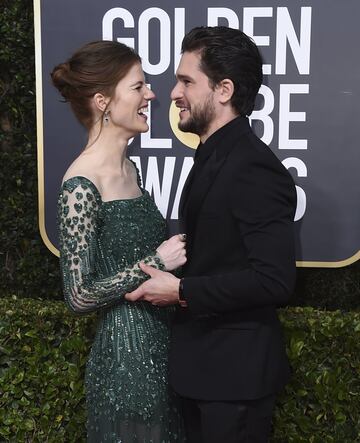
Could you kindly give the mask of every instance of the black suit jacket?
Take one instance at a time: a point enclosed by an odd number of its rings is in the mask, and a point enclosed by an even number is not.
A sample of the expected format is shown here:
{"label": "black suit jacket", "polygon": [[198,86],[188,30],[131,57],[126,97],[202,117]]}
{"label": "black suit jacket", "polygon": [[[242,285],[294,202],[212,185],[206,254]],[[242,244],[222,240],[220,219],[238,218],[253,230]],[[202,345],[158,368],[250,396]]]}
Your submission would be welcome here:
{"label": "black suit jacket", "polygon": [[295,283],[295,263],[293,222],[296,205],[296,192],[292,178],[271,150],[254,135],[246,118],[238,117],[220,129],[208,139],[199,152],[199,165],[196,160],[185,185],[180,205],[180,220],[183,232],[187,234],[187,263],[184,268],[183,293],[189,308],[178,308],[173,326],[170,356],[170,380],[174,389],[182,396],[206,400],[235,400],[256,399],[277,391],[288,381],[289,368],[276,308],[287,304]]}

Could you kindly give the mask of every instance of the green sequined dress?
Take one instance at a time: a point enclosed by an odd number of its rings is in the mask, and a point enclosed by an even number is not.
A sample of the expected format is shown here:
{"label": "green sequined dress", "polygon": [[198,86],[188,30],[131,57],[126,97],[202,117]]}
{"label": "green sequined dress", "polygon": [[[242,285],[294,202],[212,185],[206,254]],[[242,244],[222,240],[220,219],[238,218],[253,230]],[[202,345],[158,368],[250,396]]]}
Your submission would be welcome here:
{"label": "green sequined dress", "polygon": [[164,268],[155,251],[166,235],[165,222],[148,193],[143,190],[141,196],[133,199],[104,202],[94,184],[84,177],[74,177],[64,182],[59,195],[58,211],[60,242],[60,258],[66,302],[73,311],[80,313],[98,312],[98,326],[86,369],[85,383],[87,396],[88,421],[87,426],[88,442],[95,443],[108,442],[115,443],[169,443],[184,442],[182,423],[177,406],[177,399],[167,387],[167,360],[169,333],[172,309],[155,307],[146,302],[129,303],[124,299],[124,295],[139,286],[148,277],[138,268],[138,262],[143,261],[159,269]]}

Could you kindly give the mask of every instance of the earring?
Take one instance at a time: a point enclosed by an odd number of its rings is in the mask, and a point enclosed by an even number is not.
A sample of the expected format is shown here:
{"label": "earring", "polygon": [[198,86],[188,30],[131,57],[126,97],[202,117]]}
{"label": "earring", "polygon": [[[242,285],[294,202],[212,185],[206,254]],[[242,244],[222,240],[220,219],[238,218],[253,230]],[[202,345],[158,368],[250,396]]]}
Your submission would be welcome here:
{"label": "earring", "polygon": [[109,118],[110,110],[106,110],[104,113],[104,118],[103,116],[104,123],[106,126],[109,122]]}

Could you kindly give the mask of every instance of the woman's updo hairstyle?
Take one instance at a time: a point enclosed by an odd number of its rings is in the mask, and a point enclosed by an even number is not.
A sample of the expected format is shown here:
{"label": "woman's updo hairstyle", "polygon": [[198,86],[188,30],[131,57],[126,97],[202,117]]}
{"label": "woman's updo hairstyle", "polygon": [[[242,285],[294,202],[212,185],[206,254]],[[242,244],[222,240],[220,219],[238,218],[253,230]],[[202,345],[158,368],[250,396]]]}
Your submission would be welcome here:
{"label": "woman's updo hairstyle", "polygon": [[90,99],[97,93],[101,93],[108,97],[112,97],[117,84],[123,78],[136,63],[141,63],[140,57],[130,48],[124,44],[112,41],[96,41],[87,44],[78,50],[67,61],[56,66],[51,73],[52,82],[66,101],[69,102],[76,117],[85,128],[90,129],[93,123],[93,117],[90,105]]}

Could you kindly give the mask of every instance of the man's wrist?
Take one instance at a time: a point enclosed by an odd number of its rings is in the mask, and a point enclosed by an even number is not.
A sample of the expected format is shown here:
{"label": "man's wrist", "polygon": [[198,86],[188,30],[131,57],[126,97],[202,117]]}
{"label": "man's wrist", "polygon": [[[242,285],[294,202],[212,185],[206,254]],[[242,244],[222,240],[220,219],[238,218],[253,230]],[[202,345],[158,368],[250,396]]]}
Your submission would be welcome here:
{"label": "man's wrist", "polygon": [[187,307],[187,301],[184,299],[183,294],[183,282],[184,278],[181,278],[179,281],[178,298],[178,300],[180,307],[184,308]]}

